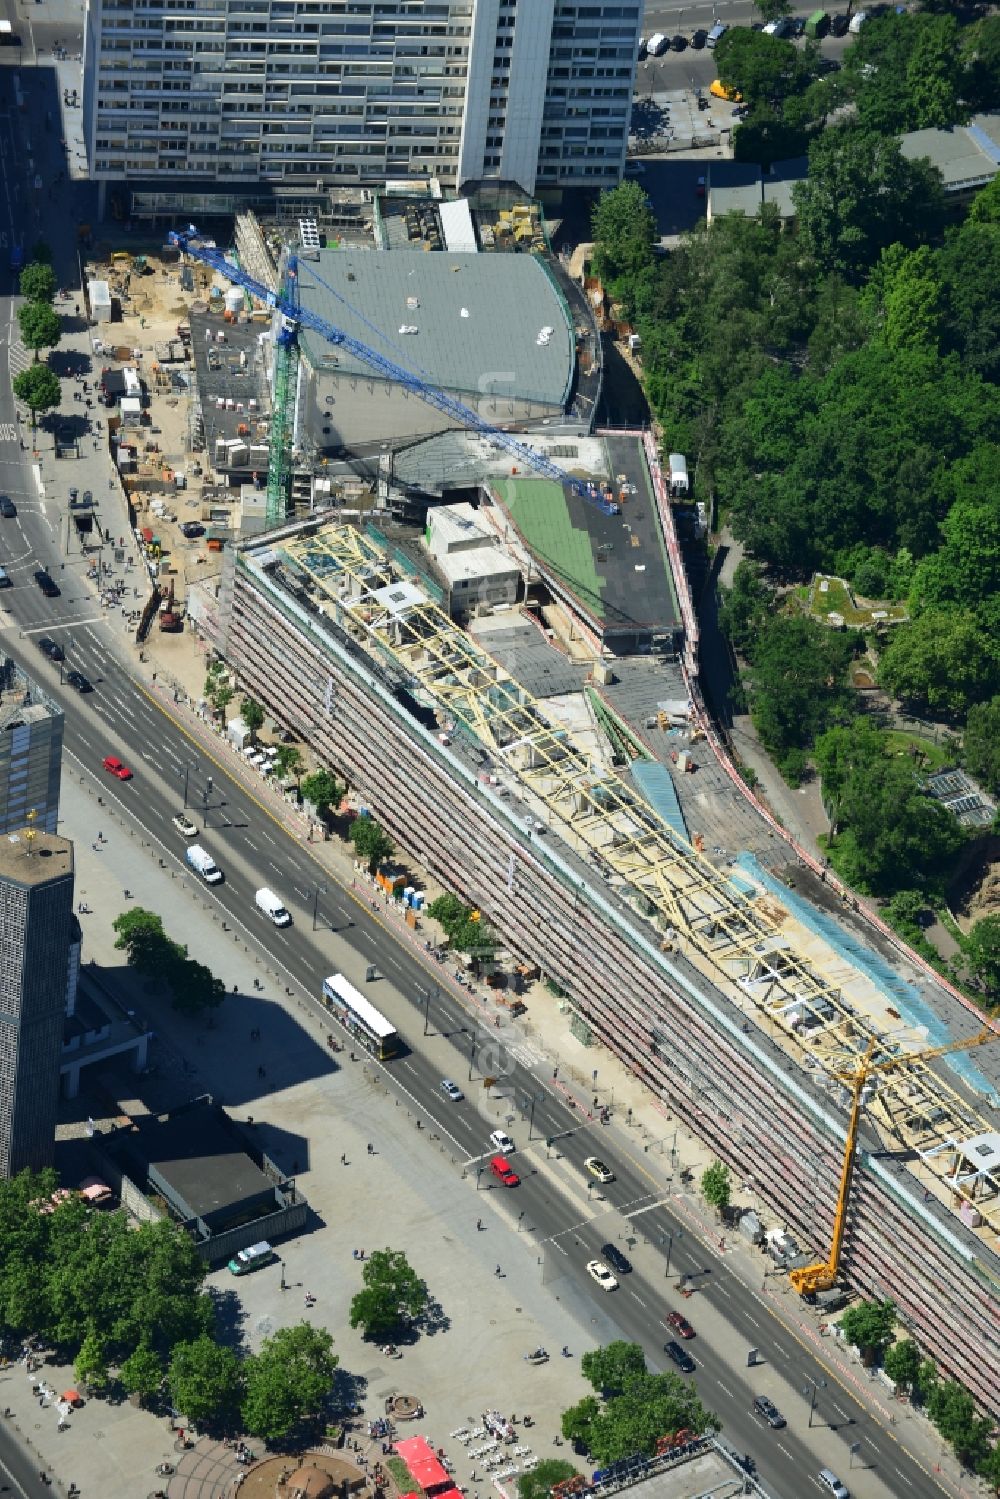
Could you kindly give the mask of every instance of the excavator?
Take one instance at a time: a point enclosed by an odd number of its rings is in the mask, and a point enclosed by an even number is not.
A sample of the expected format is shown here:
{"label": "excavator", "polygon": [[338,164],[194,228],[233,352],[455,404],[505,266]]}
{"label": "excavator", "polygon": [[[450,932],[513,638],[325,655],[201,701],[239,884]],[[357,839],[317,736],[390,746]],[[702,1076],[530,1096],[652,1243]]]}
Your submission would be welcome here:
{"label": "excavator", "polygon": [[1000,1031],[986,1025],[979,1033],[972,1037],[878,1061],[872,1060],[879,1043],[874,1037],[863,1055],[859,1056],[853,1068],[835,1071],[831,1074],[851,1092],[851,1104],[830,1253],[827,1260],[794,1269],[790,1273],[791,1287],[804,1296],[831,1289],[838,1276],[855,1161],[864,1090],[869,1078],[904,1068],[917,1061],[924,1061],[958,1051],[972,1049],[992,1041],[1000,1040]]}

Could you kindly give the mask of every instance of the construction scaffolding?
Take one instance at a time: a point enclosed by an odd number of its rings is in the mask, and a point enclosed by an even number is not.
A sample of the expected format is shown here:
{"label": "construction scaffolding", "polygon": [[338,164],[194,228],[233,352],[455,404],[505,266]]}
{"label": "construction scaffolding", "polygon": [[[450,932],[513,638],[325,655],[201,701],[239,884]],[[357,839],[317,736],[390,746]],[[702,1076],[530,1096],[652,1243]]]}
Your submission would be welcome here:
{"label": "construction scaffolding", "polygon": [[286,540],[279,553],[319,609],[380,660],[420,703],[435,712],[441,733],[463,737],[489,755],[490,770],[538,812],[538,826],[552,828],[654,928],[661,948],[677,947],[732,1002],[747,1012],[802,1066],[824,1079],[832,1097],[847,1105],[841,1076],[861,1054],[875,1063],[896,1062],[868,1103],[869,1117],[889,1145],[916,1156],[943,1185],[966,1226],[985,1236],[1000,1229],[1000,1147],[988,1151],[982,1142],[998,1139],[994,1125],[964,1099],[919,1052],[926,1038],[914,1028],[907,1029],[877,987],[801,925],[773,898],[742,889],[717,869],[618,775],[595,764],[593,756],[470,637],[397,570],[372,538],[348,527],[330,527]]}

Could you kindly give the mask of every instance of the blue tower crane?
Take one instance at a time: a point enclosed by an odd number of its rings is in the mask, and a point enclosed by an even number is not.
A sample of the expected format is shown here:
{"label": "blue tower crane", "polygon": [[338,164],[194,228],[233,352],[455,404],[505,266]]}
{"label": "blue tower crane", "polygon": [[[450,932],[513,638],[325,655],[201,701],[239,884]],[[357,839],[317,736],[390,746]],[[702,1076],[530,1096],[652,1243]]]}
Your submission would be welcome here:
{"label": "blue tower crane", "polygon": [[[278,341],[278,375],[282,371],[283,354],[297,339],[298,327],[307,327],[336,347],[340,347],[387,379],[392,380],[471,431],[479,433],[539,475],[554,480],[609,515],[621,513],[618,503],[605,498],[596,485],[568,474],[556,464],[515,437],[485,421],[477,412],[401,365],[383,355],[299,303],[296,293],[288,290],[297,277],[297,259],[292,255],[287,266],[285,288],[278,294],[232,264],[218,248],[206,244],[193,225],[186,230],[169,231],[168,240],[180,250],[203,263],[283,315]],[[287,403],[291,393],[287,386],[286,368],[285,410],[279,411],[276,391],[276,417],[282,431],[272,434],[272,449],[284,448],[272,456],[272,466],[280,470],[282,486],[287,482],[289,437]],[[270,487],[267,519],[272,520]]]}

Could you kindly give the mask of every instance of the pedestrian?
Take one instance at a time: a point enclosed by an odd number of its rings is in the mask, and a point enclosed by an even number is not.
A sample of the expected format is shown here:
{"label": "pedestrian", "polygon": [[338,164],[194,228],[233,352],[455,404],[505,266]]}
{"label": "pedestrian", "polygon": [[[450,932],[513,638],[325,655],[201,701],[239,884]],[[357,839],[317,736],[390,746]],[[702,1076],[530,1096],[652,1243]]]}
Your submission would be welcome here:
{"label": "pedestrian", "polygon": [[374,1154],[374,1149],[372,1144],[368,1142],[367,1147],[367,1152],[370,1157]]}
{"label": "pedestrian", "polygon": [[499,1263],[495,1266],[495,1277],[499,1278],[501,1275],[501,1267]]}
{"label": "pedestrian", "polygon": [[347,1165],[347,1159],[346,1154],[342,1154],[340,1159],[342,1164]]}

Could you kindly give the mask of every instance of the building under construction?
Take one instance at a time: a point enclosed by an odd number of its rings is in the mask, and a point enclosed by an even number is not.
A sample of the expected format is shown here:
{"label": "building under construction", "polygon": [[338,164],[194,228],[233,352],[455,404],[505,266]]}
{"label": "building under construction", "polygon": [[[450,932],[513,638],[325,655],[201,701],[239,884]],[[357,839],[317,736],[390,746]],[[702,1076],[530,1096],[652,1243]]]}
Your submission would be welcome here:
{"label": "building under construction", "polygon": [[660,817],[625,778],[606,768],[391,562],[375,535],[315,521],[289,526],[234,549],[222,591],[219,645],[247,690],[329,765],[341,769],[388,829],[445,883],[484,910],[515,953],[533,962],[565,991],[581,1026],[623,1060],[666,1105],[758,1191],[797,1239],[822,1257],[833,1240],[851,1094],[843,1079],[862,1057],[886,1065],[868,1088],[843,1236],[841,1271],[861,1292],[892,1296],[921,1346],[993,1412],[1000,1408],[1000,1135],[995,1104],[941,1060],[917,1056],[924,1038],[905,1028],[891,998],[790,907],[728,878]]}

